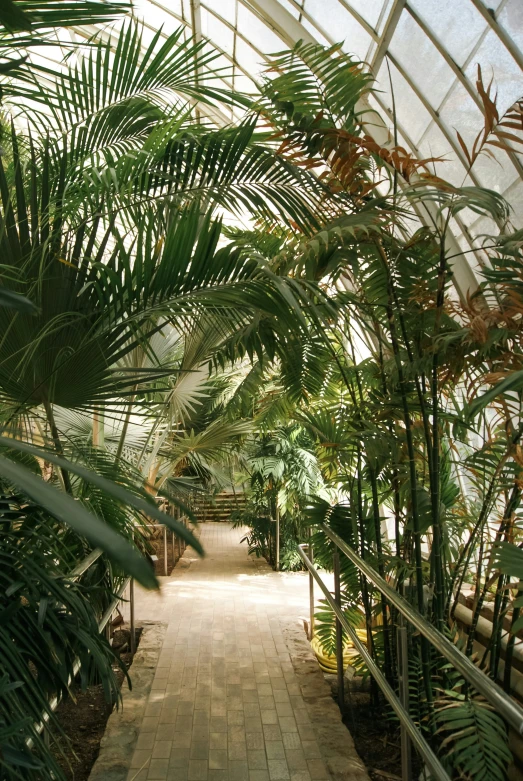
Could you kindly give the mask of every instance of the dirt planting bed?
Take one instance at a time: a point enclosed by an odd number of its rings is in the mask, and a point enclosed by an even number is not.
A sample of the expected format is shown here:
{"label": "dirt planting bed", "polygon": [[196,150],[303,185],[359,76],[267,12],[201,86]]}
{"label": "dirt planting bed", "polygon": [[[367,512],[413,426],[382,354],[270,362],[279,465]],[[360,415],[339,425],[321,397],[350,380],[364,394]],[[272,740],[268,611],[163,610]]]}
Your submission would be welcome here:
{"label": "dirt planting bed", "polygon": [[[66,737],[58,736],[54,752],[56,759],[62,768],[68,781],[87,781],[92,767],[98,757],[101,740],[105,732],[107,722],[115,706],[114,703],[107,702],[101,685],[94,685],[83,691],[78,687],[74,693],[76,701],[71,699],[63,700],[55,712]],[[131,666],[133,658],[129,650],[130,630],[120,629],[113,634],[113,646],[128,670]],[[123,671],[115,664],[114,669],[120,687],[125,677]],[[138,647],[142,630],[136,629],[136,643]]]}

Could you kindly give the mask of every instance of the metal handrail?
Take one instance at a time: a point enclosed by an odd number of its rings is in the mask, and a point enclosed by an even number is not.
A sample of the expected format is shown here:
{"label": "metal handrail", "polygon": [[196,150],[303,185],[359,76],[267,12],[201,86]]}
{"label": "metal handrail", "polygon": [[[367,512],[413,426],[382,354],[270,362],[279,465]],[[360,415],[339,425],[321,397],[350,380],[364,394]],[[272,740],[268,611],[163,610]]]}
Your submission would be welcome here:
{"label": "metal handrail", "polygon": [[[145,525],[150,528],[163,528],[164,558],[164,576],[168,576],[168,560],[167,535],[168,527],[164,524],[158,521],[154,521]],[[187,546],[184,540],[183,540],[175,534],[174,530],[171,530],[172,557],[174,562],[176,562],[176,553],[175,548],[177,539],[178,551],[178,558],[181,558]],[[187,522],[190,522],[189,516],[184,515],[178,516],[178,520],[187,526]],[[137,528],[141,527],[141,524],[135,524],[136,529]],[[174,518],[174,506],[172,510]]]}
{"label": "metal handrail", "polygon": [[364,560],[331,529],[323,523],[318,526],[329,538],[373,584],[402,615],[426,637],[429,641],[464,677],[479,692],[492,704],[495,709],[519,734],[523,734],[523,708],[517,703],[483,672],[448,639],[432,625],[403,597],[388,584],[385,579]]}
{"label": "metal handrail", "polygon": [[381,671],[374,661],[366,646],[362,642],[345,617],[341,608],[336,602],[314,566],[303,550],[306,545],[298,545],[299,555],[307,568],[322,590],[327,601],[335,613],[338,619],[365,662],[370,672],[409,735],[411,740],[426,763],[436,781],[451,781],[449,776],[424,738]]}

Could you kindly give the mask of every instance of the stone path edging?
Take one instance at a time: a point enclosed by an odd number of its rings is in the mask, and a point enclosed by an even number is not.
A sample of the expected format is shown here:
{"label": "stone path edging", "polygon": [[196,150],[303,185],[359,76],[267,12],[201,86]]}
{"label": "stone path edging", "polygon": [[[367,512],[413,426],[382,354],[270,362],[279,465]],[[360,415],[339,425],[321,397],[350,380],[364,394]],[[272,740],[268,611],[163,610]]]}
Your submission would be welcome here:
{"label": "stone path edging", "polygon": [[352,737],[342,721],[339,709],[333,699],[330,687],[326,681],[304,633],[302,621],[293,626],[282,625],[282,633],[289,651],[292,664],[300,686],[303,699],[306,703],[308,715],[315,733],[320,750],[333,781],[369,781],[369,776],[362,761],[357,753]]}
{"label": "stone path edging", "polygon": [[126,781],[128,774],[130,758],[134,752],[148,699],[155,674],[167,627],[165,623],[141,621],[140,625],[143,631],[130,671],[132,691],[124,681],[122,689],[122,702],[119,709],[114,711],[109,718],[100,746],[100,752],[89,777],[89,781]]}

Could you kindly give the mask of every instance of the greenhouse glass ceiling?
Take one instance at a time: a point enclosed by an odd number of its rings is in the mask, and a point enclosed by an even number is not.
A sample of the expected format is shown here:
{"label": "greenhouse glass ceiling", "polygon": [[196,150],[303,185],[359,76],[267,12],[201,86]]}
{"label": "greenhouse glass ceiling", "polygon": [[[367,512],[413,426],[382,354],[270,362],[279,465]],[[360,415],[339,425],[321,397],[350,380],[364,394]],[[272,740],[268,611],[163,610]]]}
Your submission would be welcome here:
{"label": "greenhouse glass ceiling", "polygon": [[[369,127],[381,143],[386,143],[385,127],[391,128],[394,104],[398,143],[421,158],[442,157],[435,171],[455,185],[470,184],[491,188],[504,195],[512,207],[515,226],[523,225],[523,159],[516,152],[496,150],[496,154],[478,159],[470,176],[466,176],[467,162],[457,133],[469,148],[483,125],[483,105],[476,86],[479,64],[485,85],[492,81],[501,115],[522,95],[523,43],[523,0],[410,0],[242,0],[134,0],[134,14],[152,37],[159,28],[164,36],[183,26],[187,34],[208,39],[221,53],[214,65],[228,73],[221,86],[247,92],[256,92],[256,82],[266,66],[268,56],[301,40],[328,45],[341,42],[345,51],[367,64],[376,77],[376,90],[368,99],[368,118],[371,108],[379,113],[380,120],[368,119]],[[497,227],[465,211],[453,225],[453,232],[462,249],[480,248],[482,235]],[[219,122],[231,121],[230,109],[226,108],[214,118]],[[468,254],[472,268],[481,258],[481,254]],[[82,28],[82,36],[95,31]]]}

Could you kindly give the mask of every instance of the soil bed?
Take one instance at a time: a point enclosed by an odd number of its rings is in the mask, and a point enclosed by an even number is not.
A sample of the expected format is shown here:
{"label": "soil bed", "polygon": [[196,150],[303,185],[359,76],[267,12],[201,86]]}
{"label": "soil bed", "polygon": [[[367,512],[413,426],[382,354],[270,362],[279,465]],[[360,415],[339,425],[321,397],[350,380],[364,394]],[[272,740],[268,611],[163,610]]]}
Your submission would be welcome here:
{"label": "soil bed", "polygon": [[[343,722],[351,734],[358,754],[363,762],[372,781],[402,781],[401,755],[401,735],[399,727],[387,718],[387,706],[384,702],[377,707],[372,707],[369,691],[363,691],[358,687],[359,682],[357,678],[357,687],[351,689],[350,700],[345,689],[345,707],[343,717]],[[412,756],[412,777],[417,778],[423,767],[413,749]],[[335,676],[325,676],[332,687],[333,698],[337,701],[337,686]],[[350,703],[352,701],[352,714]]]}
{"label": "soil bed", "polygon": [[[104,734],[107,722],[114,708],[114,703],[107,702],[101,685],[93,685],[85,691],[79,690],[75,691],[76,703],[70,699],[62,701],[57,708],[56,715],[69,741],[58,738],[58,742],[64,752],[65,756],[61,754],[59,746],[55,747],[54,753],[56,760],[63,770],[67,781],[86,781],[99,754],[100,742]],[[121,647],[120,657],[128,670],[132,663],[132,656],[129,650],[130,631],[126,629],[117,629],[113,636],[113,646],[117,652]],[[120,687],[125,677],[123,672],[117,665],[113,667]],[[138,646],[142,629],[136,629],[136,646]]]}
{"label": "soil bed", "polygon": [[[353,706],[353,719],[349,709],[346,710],[343,720],[351,734],[358,753],[367,768],[370,778],[374,781],[384,781],[384,779],[401,779],[401,764],[400,731],[392,724],[388,722],[384,713],[384,707],[376,709],[371,707],[369,693],[350,692]],[[381,770],[388,775],[380,774]]]}

